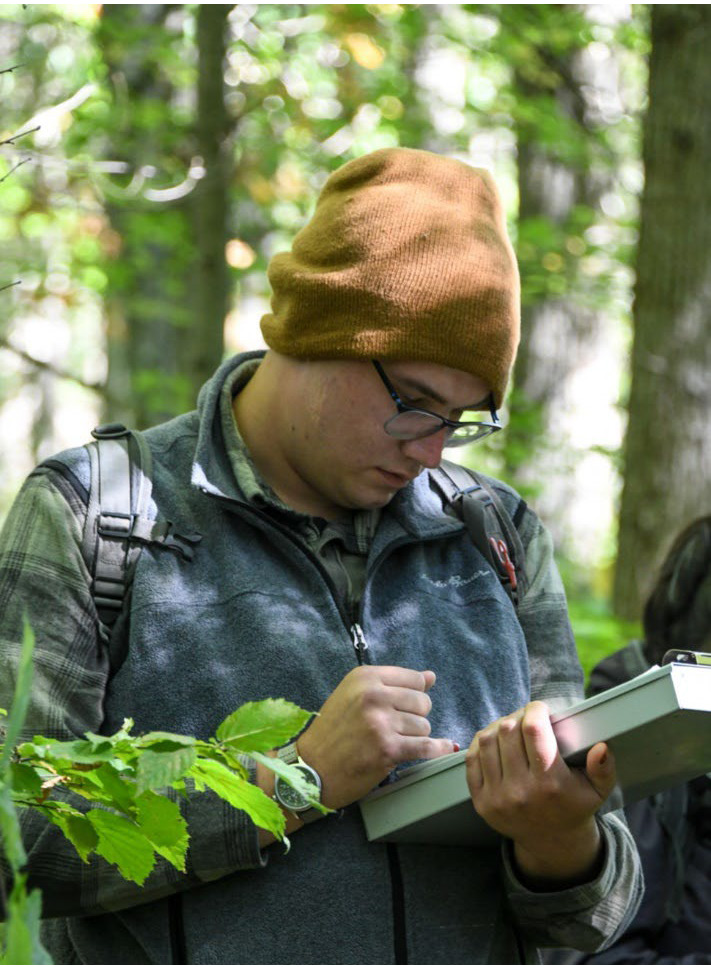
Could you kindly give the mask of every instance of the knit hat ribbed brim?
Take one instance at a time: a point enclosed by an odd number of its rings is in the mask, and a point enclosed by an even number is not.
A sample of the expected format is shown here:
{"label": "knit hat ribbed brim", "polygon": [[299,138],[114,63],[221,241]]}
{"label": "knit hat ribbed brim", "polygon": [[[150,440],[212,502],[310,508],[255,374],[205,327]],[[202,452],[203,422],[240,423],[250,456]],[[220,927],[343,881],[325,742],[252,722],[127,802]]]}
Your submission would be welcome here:
{"label": "knit hat ribbed brim", "polygon": [[304,358],[391,359],[434,362],[468,372],[484,380],[491,388],[497,408],[501,403],[519,339],[520,320],[518,268],[506,231],[504,211],[489,172],[429,152],[398,148],[379,150],[344,165],[327,179],[311,220],[295,237],[291,252],[275,255],[267,270],[273,291],[272,310],[260,323],[266,343],[278,353]]}

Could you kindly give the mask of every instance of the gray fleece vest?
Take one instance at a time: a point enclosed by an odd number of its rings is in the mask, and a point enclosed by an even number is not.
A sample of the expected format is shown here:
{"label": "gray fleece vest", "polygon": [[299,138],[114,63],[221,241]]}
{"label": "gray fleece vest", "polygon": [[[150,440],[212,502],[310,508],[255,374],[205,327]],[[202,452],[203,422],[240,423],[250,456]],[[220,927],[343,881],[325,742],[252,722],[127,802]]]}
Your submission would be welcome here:
{"label": "gray fleece vest", "polygon": [[[141,553],[133,587],[127,654],[106,695],[104,731],[114,731],[128,715],[139,730],[162,729],[208,737],[225,716],[245,701],[282,696],[315,711],[357,662],[348,626],[323,567],[288,530],[242,500],[224,449],[219,420],[219,389],[238,359],[229,361],[203,390],[198,411],[147,432],[154,459],[154,498],[162,516],[203,535],[192,563],[153,547]],[[518,961],[517,942],[501,886],[499,849],[369,844],[356,805],[295,833],[289,854],[278,844],[267,849],[263,867],[254,849],[254,833],[247,823],[236,824],[221,805],[211,811],[224,842],[224,827],[234,825],[234,848],[213,858],[216,879],[161,900],[113,914],[65,921],[66,939],[82,962],[169,963],[178,945],[188,963],[507,963]],[[370,553],[359,619],[369,646],[370,663],[434,669],[432,735],[448,736],[466,748],[476,730],[529,700],[529,673],[525,639],[509,599],[458,521],[447,518],[424,478],[418,478],[385,509]],[[191,830],[195,849],[204,854],[212,847],[209,829]]]}

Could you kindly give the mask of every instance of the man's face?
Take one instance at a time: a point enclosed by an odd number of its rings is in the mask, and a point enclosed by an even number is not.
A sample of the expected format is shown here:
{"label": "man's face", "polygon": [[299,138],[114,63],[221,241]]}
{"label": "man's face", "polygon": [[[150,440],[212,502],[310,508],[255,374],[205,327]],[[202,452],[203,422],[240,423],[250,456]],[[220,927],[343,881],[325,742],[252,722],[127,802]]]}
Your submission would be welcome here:
{"label": "man's face", "polygon": [[[284,453],[291,470],[319,510],[311,509],[311,513],[331,518],[341,516],[344,510],[384,507],[397,492],[422,471],[439,465],[445,440],[445,429],[419,440],[397,440],[386,433],[383,424],[397,412],[395,404],[370,361],[308,361],[300,365],[296,397],[300,405],[283,415],[282,427],[288,428],[282,439]],[[489,396],[489,387],[479,378],[455,369],[432,363],[395,361],[382,363],[387,375],[403,402],[435,413],[451,420],[460,420],[463,411],[482,403]]]}

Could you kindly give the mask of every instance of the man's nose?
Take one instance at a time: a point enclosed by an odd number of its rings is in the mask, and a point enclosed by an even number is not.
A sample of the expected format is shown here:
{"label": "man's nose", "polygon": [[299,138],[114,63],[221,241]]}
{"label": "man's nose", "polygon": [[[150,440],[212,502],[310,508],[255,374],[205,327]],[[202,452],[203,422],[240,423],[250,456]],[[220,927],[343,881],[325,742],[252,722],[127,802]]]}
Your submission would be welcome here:
{"label": "man's nose", "polygon": [[436,433],[420,439],[404,441],[401,446],[404,455],[426,468],[436,468],[442,460],[442,453],[446,440],[446,428],[443,428]]}

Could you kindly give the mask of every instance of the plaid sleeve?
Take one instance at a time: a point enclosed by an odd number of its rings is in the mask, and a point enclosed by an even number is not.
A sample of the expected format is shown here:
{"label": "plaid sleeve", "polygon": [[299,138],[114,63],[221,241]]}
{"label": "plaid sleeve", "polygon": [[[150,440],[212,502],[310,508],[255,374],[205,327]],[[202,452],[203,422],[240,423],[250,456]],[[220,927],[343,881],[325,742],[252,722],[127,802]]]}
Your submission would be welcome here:
{"label": "plaid sleeve", "polygon": [[568,614],[565,592],[553,555],[553,546],[550,534],[533,511],[527,507],[518,530],[526,551],[525,567],[528,587],[520,603],[518,616],[528,644],[531,681],[531,699],[546,701],[550,707],[557,710],[583,698],[583,678]]}
{"label": "plaid sleeve", "polygon": [[[81,551],[86,506],[78,489],[56,471],[40,468],[28,478],[13,506],[0,536],[0,707],[11,708],[21,648],[23,619],[25,613],[35,633],[34,676],[32,695],[22,739],[38,734],[60,739],[73,739],[89,731],[101,732],[104,697],[109,675],[108,655],[99,634],[98,618],[89,588],[90,578]],[[244,814],[232,809],[211,792],[193,793],[182,803],[191,836],[187,874],[181,874],[161,858],[142,888],[123,879],[116,869],[97,856],[85,865],[59,830],[31,809],[22,811],[22,828],[32,883],[43,890],[44,916],[91,914],[143,903],[237,870],[262,866],[265,862],[258,847],[257,830]],[[70,800],[78,808],[92,808],[76,796]]]}
{"label": "plaid sleeve", "polygon": [[[508,844],[504,844],[504,875],[511,907],[527,941],[538,946],[556,946],[595,950],[619,935],[631,921],[639,905],[643,890],[642,874],[634,842],[621,813],[612,813],[598,819],[605,850],[604,866],[595,881],[570,889],[547,893],[536,893],[528,890],[518,881],[508,854]],[[568,614],[564,588],[554,560],[552,538],[535,513],[526,508],[518,529],[526,552],[525,568],[529,586],[519,606],[519,619],[527,639],[531,677],[531,698],[545,701],[553,711],[557,711],[583,698],[583,679]]]}

